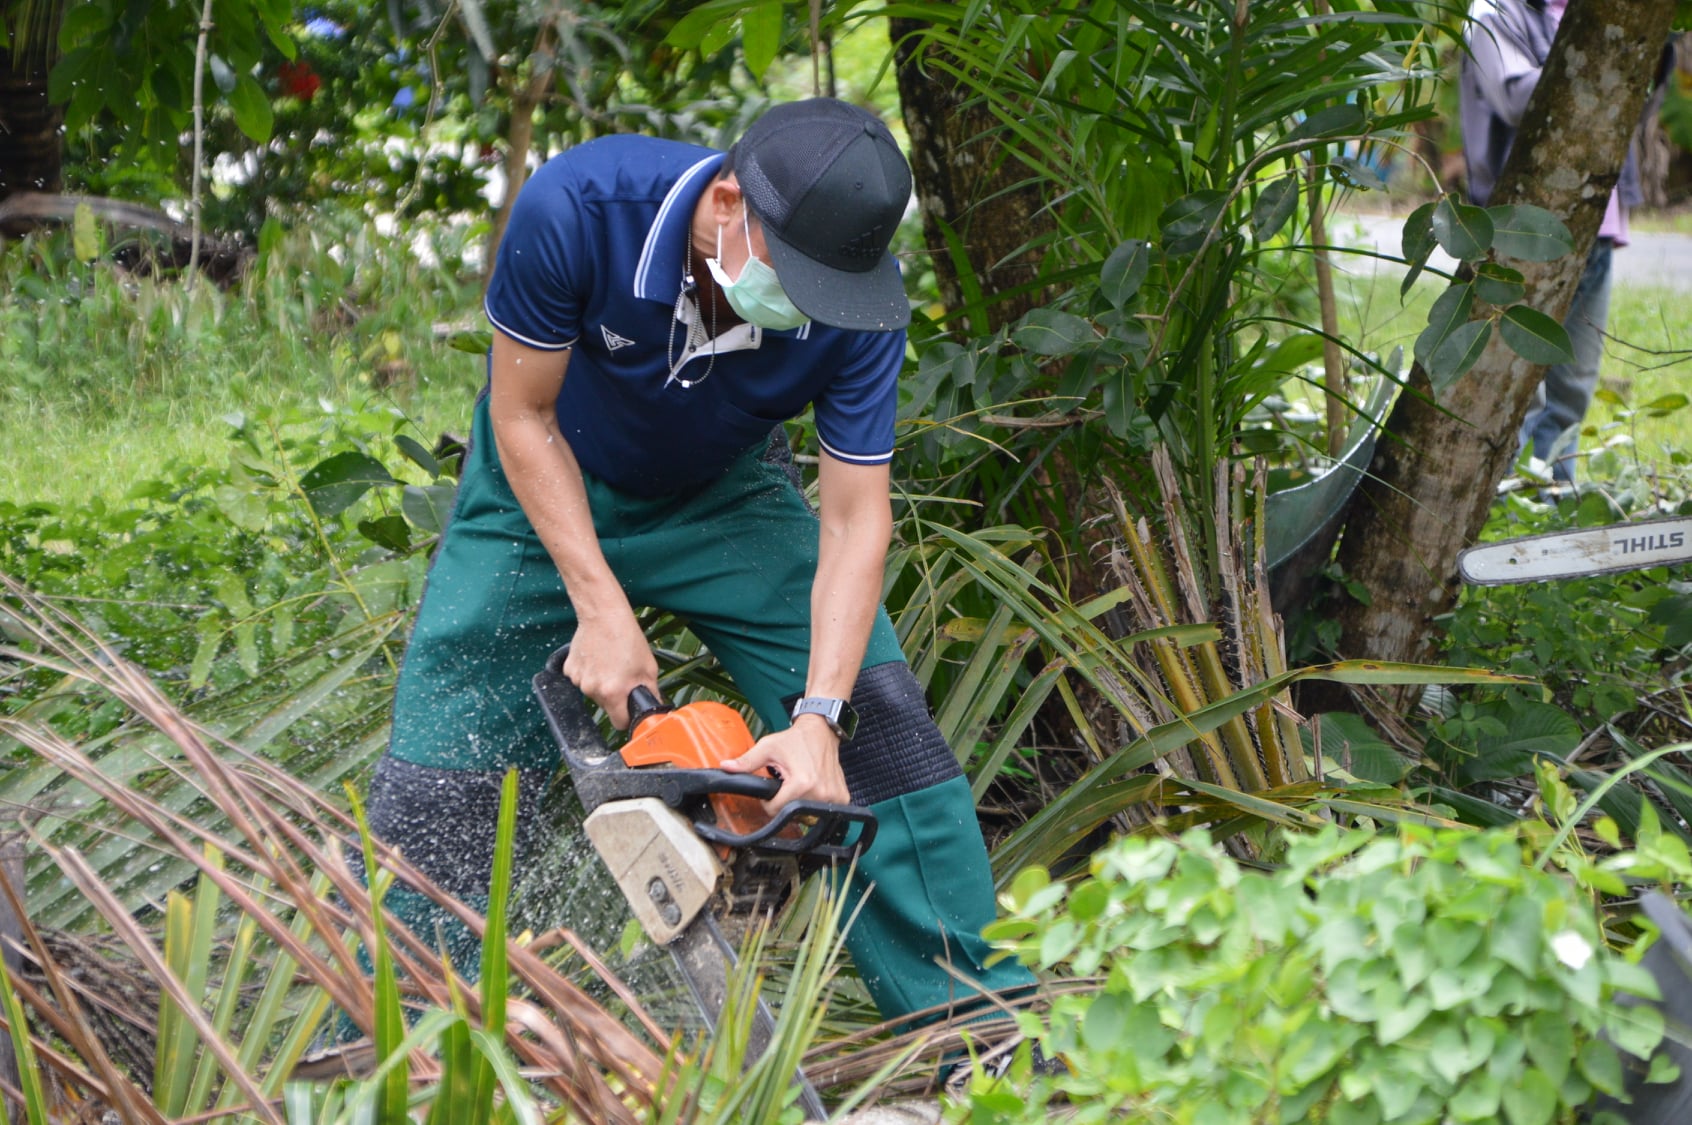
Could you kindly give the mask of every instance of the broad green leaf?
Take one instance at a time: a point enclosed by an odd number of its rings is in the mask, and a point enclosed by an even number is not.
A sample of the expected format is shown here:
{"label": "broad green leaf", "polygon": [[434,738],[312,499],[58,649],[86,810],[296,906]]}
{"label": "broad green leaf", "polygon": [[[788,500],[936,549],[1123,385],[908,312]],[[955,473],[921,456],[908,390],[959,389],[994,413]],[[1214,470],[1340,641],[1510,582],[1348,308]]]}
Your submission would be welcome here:
{"label": "broad green leaf", "polygon": [[1106,259],[1101,267],[1100,290],[1109,302],[1118,309],[1124,308],[1141,287],[1148,273],[1150,264],[1150,244],[1144,240],[1130,239],[1117,246]]}
{"label": "broad green leaf", "polygon": [[1520,301],[1525,291],[1523,275],[1519,272],[1494,262],[1484,262],[1477,269],[1474,284],[1477,297],[1493,305],[1505,306]]}
{"label": "broad green leaf", "polygon": [[732,20],[734,5],[722,3],[708,3],[695,6],[678,20],[665,37],[665,44],[686,50],[700,47],[708,33],[717,27]]}
{"label": "broad green leaf", "polygon": [[454,350],[479,355],[485,354],[492,346],[492,330],[467,330],[452,333],[447,340],[447,345]]}
{"label": "broad green leaf", "polygon": [[1252,236],[1259,242],[1266,241],[1280,231],[1295,212],[1298,199],[1299,182],[1296,175],[1289,173],[1271,183],[1260,192],[1253,206],[1252,215]]}
{"label": "broad green leaf", "polygon": [[1659,396],[1646,403],[1641,405],[1640,410],[1649,412],[1652,417],[1662,417],[1685,408],[1691,400],[1685,394],[1678,392],[1674,392]]}
{"label": "broad green leaf", "polygon": [[1552,1120],[1557,1108],[1558,1096],[1556,1087],[1545,1073],[1537,1069],[1529,1069],[1513,1082],[1506,1083],[1502,1089],[1501,1099],[1508,1125],[1543,1125]]}
{"label": "broad green leaf", "polygon": [[428,534],[439,534],[444,531],[451,514],[456,491],[452,485],[431,485],[425,486],[407,485],[404,490],[402,498],[402,510],[413,525]]}
{"label": "broad green leaf", "polygon": [[372,487],[393,485],[397,483],[385,467],[372,456],[357,450],[347,450],[319,462],[300,479],[300,487],[320,517],[331,518],[350,507]]}
{"label": "broad green leaf", "polygon": [[1023,322],[1012,332],[1012,339],[1019,346],[1038,355],[1059,356],[1072,354],[1096,337],[1088,321],[1076,315],[1053,309],[1041,307],[1032,310],[1023,318]]}
{"label": "broad green leaf", "polygon": [[1324,338],[1313,332],[1297,332],[1276,344],[1255,366],[1255,370],[1266,372],[1276,372],[1288,375],[1320,359],[1323,350]]}
{"label": "broad green leaf", "polygon": [[1535,979],[1540,971],[1541,955],[1545,940],[1545,918],[1543,909],[1530,898],[1513,896],[1487,932],[1488,947],[1492,956],[1516,969],[1529,979]]}
{"label": "broad green leaf", "polygon": [[397,434],[394,442],[404,456],[433,477],[440,477],[441,467],[438,461],[430,451],[414,438],[406,434]]}
{"label": "broad green leaf", "polygon": [[782,0],[764,0],[750,7],[742,16],[742,43],[746,64],[753,77],[760,80],[779,51],[782,28]]}
{"label": "broad green leaf", "polygon": [[1138,415],[1138,401],[1134,393],[1135,382],[1132,372],[1126,368],[1116,373],[1115,377],[1104,379],[1100,385],[1107,426],[1112,434],[1118,437],[1126,437]]}
{"label": "broad green leaf", "polygon": [[1350,134],[1360,132],[1365,122],[1365,115],[1362,109],[1355,104],[1348,102],[1318,110],[1306,116],[1286,137],[1286,142],[1291,142],[1341,134]]}
{"label": "broad green leaf", "polygon": [[1654,1050],[1662,1043],[1665,1031],[1664,1018],[1660,1008],[1649,1004],[1635,1004],[1617,1008],[1606,1015],[1603,1028],[1617,1048],[1641,1060],[1649,1059]]}
{"label": "broad green leaf", "polygon": [[273,110],[269,99],[260,85],[250,74],[241,74],[233,90],[227,95],[237,126],[247,137],[260,144],[268,143],[273,129]]}
{"label": "broad green leaf", "polygon": [[1432,1003],[1425,994],[1413,993],[1381,1013],[1376,1023],[1376,1040],[1383,1045],[1390,1045],[1398,1042],[1419,1028],[1432,1010]]}
{"label": "broad green leaf", "polygon": [[1573,1063],[1576,1049],[1573,1031],[1566,1017],[1560,1013],[1542,1009],[1527,1020],[1524,1036],[1528,1057],[1543,1070],[1554,1084],[1561,1086]]}
{"label": "broad green leaf", "polygon": [[719,17],[707,26],[698,45],[699,52],[706,57],[718,55],[729,45],[738,27],[738,20]]}
{"label": "broad green leaf", "polygon": [[1165,252],[1174,255],[1192,253],[1202,246],[1223,210],[1227,197],[1220,191],[1207,190],[1194,193],[1177,200],[1165,208],[1158,221]]}
{"label": "broad green leaf", "polygon": [[198,642],[194,656],[190,666],[189,685],[193,691],[204,687],[208,681],[212,665],[224,639],[224,633],[209,622],[202,622],[198,637]]}
{"label": "broad green leaf", "polygon": [[1418,337],[1413,347],[1414,358],[1426,367],[1435,351],[1461,325],[1468,322],[1473,303],[1474,293],[1472,284],[1451,285],[1437,297],[1428,314],[1428,325]]}
{"label": "broad green leaf", "polygon": [[1432,217],[1437,204],[1430,202],[1417,207],[1406,219],[1401,232],[1401,246],[1402,256],[1411,267],[1401,285],[1401,297],[1406,294],[1425,267],[1429,256],[1437,243],[1432,227]]}
{"label": "broad green leaf", "polygon": [[1492,326],[1491,320],[1481,319],[1458,326],[1435,351],[1427,364],[1428,374],[1436,395],[1451,385],[1477,363],[1489,339]]}
{"label": "broad green leaf", "polygon": [[[80,92],[85,94],[90,86],[85,80],[85,73],[93,62],[92,52],[85,46],[69,47],[49,74],[47,96],[50,104],[63,105]],[[104,22],[97,5],[69,5],[65,19],[67,26],[71,21],[71,15],[80,12],[93,13]],[[67,122],[74,124],[74,120],[67,114]]]}
{"label": "broad green leaf", "polygon": [[1449,195],[1440,200],[1433,213],[1431,223],[1434,235],[1440,246],[1458,260],[1474,260],[1485,256],[1493,238],[1493,221],[1484,209],[1459,202]]}
{"label": "broad green leaf", "polygon": [[1574,358],[1568,334],[1561,324],[1539,311],[1524,305],[1514,305],[1504,311],[1499,328],[1506,344],[1521,357],[1541,366],[1572,362]]}
{"label": "broad green leaf", "polygon": [[101,4],[68,4],[63,7],[58,36],[59,49],[63,52],[70,52],[87,42],[112,35],[112,26],[120,11]]}
{"label": "broad green leaf", "polygon": [[1492,225],[1493,234],[1491,245],[1501,256],[1528,261],[1552,261],[1573,250],[1572,237],[1563,221],[1551,212],[1533,205],[1516,204],[1495,206],[1486,209]]}
{"label": "broad green leaf", "polygon": [[371,542],[394,551],[403,552],[410,549],[410,526],[404,517],[399,515],[390,515],[375,519],[358,521],[357,528],[360,534]]}
{"label": "broad green leaf", "polygon": [[1495,1122],[1502,1091],[1500,1080],[1482,1069],[1471,1074],[1449,1101],[1450,1110],[1459,1122]]}

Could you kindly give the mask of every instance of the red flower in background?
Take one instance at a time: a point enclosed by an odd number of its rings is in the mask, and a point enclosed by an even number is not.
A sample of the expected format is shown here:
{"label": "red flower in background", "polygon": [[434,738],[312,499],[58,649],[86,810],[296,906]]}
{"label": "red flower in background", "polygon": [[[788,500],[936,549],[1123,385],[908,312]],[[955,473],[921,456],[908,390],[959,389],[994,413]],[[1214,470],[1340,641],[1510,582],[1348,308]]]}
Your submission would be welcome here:
{"label": "red flower in background", "polygon": [[296,97],[305,102],[309,102],[322,86],[322,81],[306,61],[284,61],[277,70],[282,92],[286,95]]}

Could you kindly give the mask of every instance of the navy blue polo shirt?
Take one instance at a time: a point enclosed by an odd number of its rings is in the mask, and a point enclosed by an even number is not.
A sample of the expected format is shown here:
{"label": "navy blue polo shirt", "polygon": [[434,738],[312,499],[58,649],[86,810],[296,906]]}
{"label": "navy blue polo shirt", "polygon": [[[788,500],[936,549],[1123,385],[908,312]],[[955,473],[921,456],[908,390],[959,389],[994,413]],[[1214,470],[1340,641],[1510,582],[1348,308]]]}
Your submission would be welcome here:
{"label": "navy blue polo shirt", "polygon": [[[680,302],[691,214],[724,157],[707,147],[621,134],[588,142],[549,160],[522,188],[500,247],[484,308],[494,327],[522,344],[546,350],[573,349],[556,407],[560,429],[583,469],[621,491],[647,497],[688,492],[707,484],[748,448],[765,443],[772,428],[813,406],[819,440],[827,453],[847,463],[880,464],[892,459],[897,377],[905,351],[905,332],[848,331],[811,323],[794,330],[772,331],[741,324],[712,340],[703,338],[692,302]],[[708,278],[704,259],[694,255],[694,276]],[[744,235],[724,228],[724,240]]]}

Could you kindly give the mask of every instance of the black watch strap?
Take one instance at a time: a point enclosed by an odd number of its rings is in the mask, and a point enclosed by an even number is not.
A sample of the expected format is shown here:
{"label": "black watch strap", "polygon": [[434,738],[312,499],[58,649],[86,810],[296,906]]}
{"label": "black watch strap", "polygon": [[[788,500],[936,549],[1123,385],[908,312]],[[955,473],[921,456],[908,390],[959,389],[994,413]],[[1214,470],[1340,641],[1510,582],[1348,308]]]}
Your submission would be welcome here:
{"label": "black watch strap", "polygon": [[820,716],[842,741],[851,740],[857,727],[858,717],[856,712],[848,701],[836,698],[805,696],[796,701],[791,712],[791,717],[796,720],[802,715],[809,714]]}

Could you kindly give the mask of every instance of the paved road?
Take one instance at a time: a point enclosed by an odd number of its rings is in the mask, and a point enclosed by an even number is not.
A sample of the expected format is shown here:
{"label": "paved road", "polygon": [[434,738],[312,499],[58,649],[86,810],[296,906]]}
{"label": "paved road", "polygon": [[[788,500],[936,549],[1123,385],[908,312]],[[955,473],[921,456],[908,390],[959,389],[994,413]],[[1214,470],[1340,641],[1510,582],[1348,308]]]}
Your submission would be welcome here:
{"label": "paved road", "polygon": [[[1617,251],[1613,259],[1614,284],[1625,286],[1648,286],[1692,290],[1692,236],[1672,233],[1641,232],[1636,230],[1628,246]],[[1332,220],[1333,237],[1341,243],[1394,255],[1400,252],[1402,218],[1376,215],[1341,215]],[[1373,261],[1376,269],[1402,270],[1403,266],[1360,256],[1350,256],[1347,267],[1360,271]],[[1429,261],[1433,268],[1451,270],[1456,263],[1437,248]]]}

